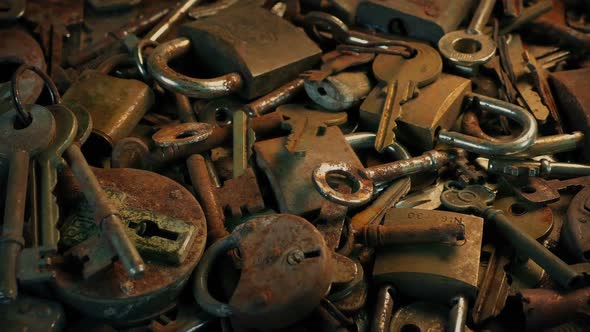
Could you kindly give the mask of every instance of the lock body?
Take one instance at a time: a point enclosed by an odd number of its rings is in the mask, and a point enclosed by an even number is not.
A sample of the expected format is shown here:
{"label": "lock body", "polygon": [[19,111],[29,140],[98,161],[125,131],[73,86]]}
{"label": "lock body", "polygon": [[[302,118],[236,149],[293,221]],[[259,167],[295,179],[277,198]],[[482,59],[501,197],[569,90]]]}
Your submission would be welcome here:
{"label": "lock body", "polygon": [[[67,262],[80,261],[83,268],[82,272],[72,271],[72,264],[57,267],[55,287],[60,299],[86,315],[107,321],[115,325],[126,325],[148,319],[173,306],[176,300],[204,251],[206,240],[206,224],[202,209],[191,193],[179,184],[158,174],[134,169],[96,169],[94,171],[101,186],[111,194],[111,198],[119,207],[128,232],[146,263],[146,273],[142,279],[134,279],[126,274],[120,261],[112,262],[112,252],[92,235],[93,225],[87,223],[77,205],[65,206],[65,210],[77,214],[76,223],[62,226],[62,245],[67,249],[64,255]],[[80,190],[69,176],[65,175],[60,181],[60,192],[65,201],[80,203],[83,199]]]}
{"label": "lock body", "polygon": [[296,28],[285,20],[260,7],[252,6],[231,8],[220,13],[185,25],[180,28],[179,35],[190,38],[198,66],[212,75],[219,75],[236,72],[241,75],[244,85],[239,94],[246,99],[252,99],[263,95],[294,79],[302,72],[309,69],[320,61],[321,51],[311,39],[302,31]]}
{"label": "lock body", "polygon": [[92,118],[93,130],[88,144],[109,156],[112,148],[118,141],[130,135],[134,128],[149,109],[153,106],[155,97],[153,92],[148,85],[140,81],[132,79],[121,79],[107,75],[98,71],[85,71],[79,81],[71,86],[64,95],[62,99],[65,105],[78,105],[84,107],[90,114]]}
{"label": "lock body", "polygon": [[[434,148],[438,129],[449,129],[453,127],[461,111],[465,97],[471,92],[471,84],[470,80],[454,75],[442,74],[438,80],[421,89],[418,97],[410,100],[402,105],[402,113],[397,121],[396,136],[404,145],[422,150],[428,150]],[[386,94],[383,90],[384,85],[378,85],[371,92],[360,107],[361,126],[374,130],[378,129]]]}
{"label": "lock body", "polygon": [[309,173],[320,163],[330,161],[336,162],[345,160],[357,167],[363,167],[357,156],[338,127],[329,126],[321,136],[309,137],[307,145],[314,148],[309,148],[303,156],[291,153],[285,147],[288,137],[282,137],[262,141],[254,143],[254,150],[256,154],[256,163],[262,169],[269,180],[273,191],[276,195],[280,211],[286,213],[291,213],[299,215],[306,215],[320,209],[323,199],[315,188],[311,176],[301,176]]}
{"label": "lock body", "polygon": [[445,303],[458,294],[463,294],[473,299],[477,291],[477,286],[483,229],[483,219],[474,216],[444,211],[436,211],[417,209],[394,208],[389,210],[384,219],[384,225],[405,224],[418,223],[425,220],[446,223],[463,223],[465,227],[465,243],[461,245],[435,244],[398,245],[388,248],[381,248],[377,251],[373,274],[374,281],[380,283],[388,282],[394,284],[399,291],[405,295],[430,301],[435,300]]}
{"label": "lock body", "polygon": [[460,1],[442,0],[426,1],[404,0],[369,0],[360,2],[357,11],[357,16],[356,20],[358,24],[372,27],[383,32],[404,35],[436,44],[441,37],[448,32],[456,30],[461,22],[473,6],[473,1]]}

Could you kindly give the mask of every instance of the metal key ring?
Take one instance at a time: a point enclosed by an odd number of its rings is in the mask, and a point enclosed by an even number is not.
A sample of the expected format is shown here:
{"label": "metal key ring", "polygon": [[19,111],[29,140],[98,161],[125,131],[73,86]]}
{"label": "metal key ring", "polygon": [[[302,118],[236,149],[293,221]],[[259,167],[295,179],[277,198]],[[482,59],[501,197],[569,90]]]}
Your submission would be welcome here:
{"label": "metal key ring", "polygon": [[[314,185],[320,194],[325,198],[340,205],[353,206],[358,206],[364,204],[372,198],[374,191],[373,181],[363,176],[362,170],[345,162],[326,162],[321,164],[312,172],[312,178]],[[352,183],[352,193],[344,193],[335,189],[329,184],[328,179],[330,175],[339,175],[343,176]]]}
{"label": "metal key ring", "polygon": [[44,72],[40,69],[32,65],[22,64],[14,73],[11,79],[11,90],[13,102],[19,118],[24,125],[27,126],[31,123],[32,119],[31,114],[23,108],[19,89],[18,88],[19,79],[22,73],[29,69],[42,78],[49,91],[53,104],[57,104],[61,103],[61,97],[55,84],[49,76],[49,75]]}
{"label": "metal key ring", "polygon": [[133,54],[136,66],[140,74],[144,80],[150,80],[150,75],[146,67],[146,64],[144,60],[143,54],[143,50],[148,47],[156,48],[160,44],[157,42],[152,40],[146,39],[141,39],[135,49]]}

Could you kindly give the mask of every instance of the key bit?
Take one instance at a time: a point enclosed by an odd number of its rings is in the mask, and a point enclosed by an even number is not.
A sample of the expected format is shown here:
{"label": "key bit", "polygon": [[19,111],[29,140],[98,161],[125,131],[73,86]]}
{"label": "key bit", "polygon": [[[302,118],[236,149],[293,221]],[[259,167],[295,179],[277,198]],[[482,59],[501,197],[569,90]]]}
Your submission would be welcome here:
{"label": "key bit", "polygon": [[284,126],[290,129],[291,133],[288,137],[286,144],[287,151],[299,155],[304,155],[308,149],[313,149],[313,146],[308,145],[316,140],[309,139],[318,136],[323,136],[327,126],[340,125],[346,123],[348,117],[346,112],[329,112],[311,105],[307,105],[303,106],[294,104],[280,106],[278,110],[283,114]]}

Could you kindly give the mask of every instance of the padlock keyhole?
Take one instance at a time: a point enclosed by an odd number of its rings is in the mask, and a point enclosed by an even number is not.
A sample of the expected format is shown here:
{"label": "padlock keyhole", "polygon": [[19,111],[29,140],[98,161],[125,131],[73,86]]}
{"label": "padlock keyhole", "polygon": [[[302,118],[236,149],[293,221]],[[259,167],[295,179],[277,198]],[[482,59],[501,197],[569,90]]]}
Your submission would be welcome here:
{"label": "padlock keyhole", "polygon": [[136,231],[137,234],[143,238],[158,237],[174,241],[178,239],[179,235],[178,233],[171,231],[159,228],[159,226],[154,222],[150,220],[142,220],[139,224],[135,224],[135,227],[132,226]]}

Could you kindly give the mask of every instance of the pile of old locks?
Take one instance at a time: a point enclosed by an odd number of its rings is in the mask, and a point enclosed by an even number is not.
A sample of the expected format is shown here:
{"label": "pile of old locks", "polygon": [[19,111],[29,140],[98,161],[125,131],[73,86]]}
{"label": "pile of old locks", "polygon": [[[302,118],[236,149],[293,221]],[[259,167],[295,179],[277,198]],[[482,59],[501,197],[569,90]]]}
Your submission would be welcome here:
{"label": "pile of old locks", "polygon": [[590,51],[590,1],[456,0],[274,0],[163,1],[135,0],[0,1],[0,215],[0,330],[5,331],[505,331],[589,331],[590,316],[590,144]]}

